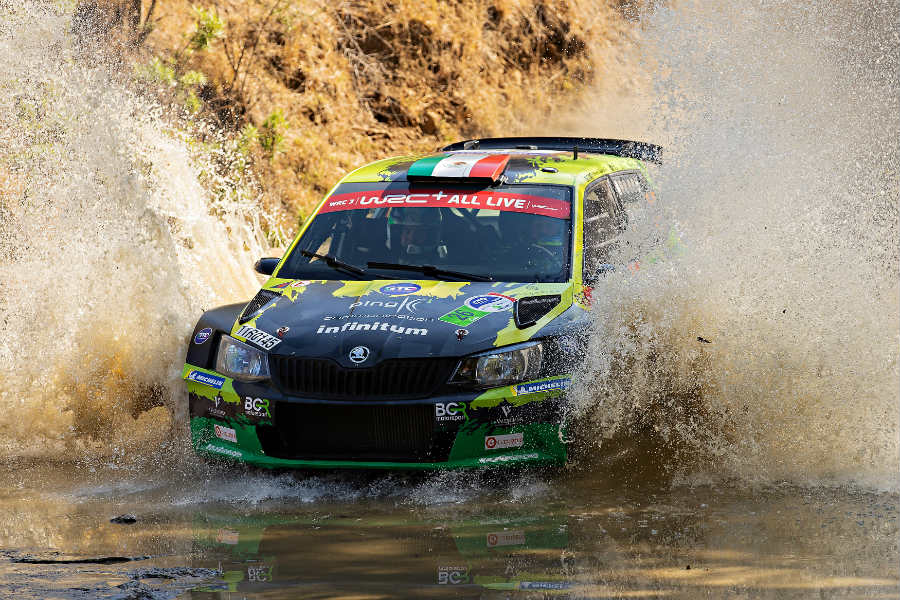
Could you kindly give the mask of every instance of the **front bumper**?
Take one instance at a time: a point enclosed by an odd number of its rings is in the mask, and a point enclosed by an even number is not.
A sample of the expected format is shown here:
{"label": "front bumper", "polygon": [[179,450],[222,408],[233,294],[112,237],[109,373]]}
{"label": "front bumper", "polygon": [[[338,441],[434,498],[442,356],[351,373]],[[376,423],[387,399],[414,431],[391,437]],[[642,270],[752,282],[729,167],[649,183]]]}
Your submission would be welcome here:
{"label": "front bumper", "polygon": [[561,400],[569,380],[563,376],[478,392],[458,393],[413,401],[327,401],[283,396],[270,385],[237,382],[208,369],[185,365],[183,375],[188,387],[192,443],[197,454],[238,461],[266,468],[326,468],[419,470],[467,468],[503,465],[561,465],[567,460],[560,414]]}

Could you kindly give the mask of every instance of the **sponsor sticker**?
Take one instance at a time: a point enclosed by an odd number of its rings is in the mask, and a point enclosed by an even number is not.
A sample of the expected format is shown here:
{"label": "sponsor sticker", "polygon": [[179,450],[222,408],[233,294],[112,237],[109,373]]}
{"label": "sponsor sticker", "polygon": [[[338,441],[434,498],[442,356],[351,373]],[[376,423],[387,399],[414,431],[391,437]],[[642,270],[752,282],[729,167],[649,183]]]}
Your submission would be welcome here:
{"label": "sponsor sticker", "polygon": [[468,568],[464,566],[447,565],[449,566],[439,565],[437,572],[437,583],[440,585],[455,585],[468,583]]}
{"label": "sponsor sticker", "polygon": [[413,315],[399,314],[346,314],[344,315],[329,315],[323,316],[323,320],[328,321],[341,321],[351,319],[364,319],[379,320],[383,319],[392,320],[400,320],[420,322],[429,322],[437,320],[431,317],[425,317]]}
{"label": "sponsor sticker", "polygon": [[393,325],[389,323],[377,321],[373,323],[361,323],[354,321],[344,323],[340,327],[334,326],[320,325],[316,331],[316,335],[329,334],[336,334],[347,331],[380,331],[399,334],[410,335],[421,335],[423,336],[428,334],[428,328],[405,327],[401,325]]}
{"label": "sponsor sticker", "polygon": [[512,386],[512,391],[514,396],[557,390],[564,390],[571,386],[571,379],[567,378],[559,378],[545,381],[528,383]]}
{"label": "sponsor sticker", "polygon": [[221,454],[235,458],[242,458],[242,454],[240,451],[227,448],[223,448],[213,444],[207,444],[204,448],[205,450]]}
{"label": "sponsor sticker", "polygon": [[246,325],[243,325],[236,333],[236,335],[240,336],[266,350],[270,350],[279,344],[282,340],[263,331]]}
{"label": "sponsor sticker", "polygon": [[489,548],[502,546],[523,545],[526,543],[524,530],[514,530],[512,531],[503,531],[492,533],[488,533],[486,537],[486,546]]}
{"label": "sponsor sticker", "polygon": [[522,411],[517,407],[515,407],[505,402],[498,406],[501,416],[493,421],[495,425],[506,426],[511,426],[521,424],[523,420]]}
{"label": "sponsor sticker", "polygon": [[536,453],[527,453],[529,454],[505,455],[486,457],[482,457],[478,459],[479,463],[484,464],[488,464],[512,462],[523,460],[537,459],[540,456]]}
{"label": "sponsor sticker", "polygon": [[193,370],[187,376],[188,380],[203,384],[216,389],[221,389],[226,380],[224,377],[208,374],[201,371]]}
{"label": "sponsor sticker", "polygon": [[521,582],[519,586],[519,590],[565,590],[570,589],[574,586],[571,582],[551,581],[547,581],[545,582]]}
{"label": "sponsor sticker", "polygon": [[465,306],[461,306],[447,313],[439,318],[439,320],[448,323],[461,327],[465,327],[470,325],[476,321],[491,313],[490,312],[482,311]]}
{"label": "sponsor sticker", "polygon": [[438,422],[451,422],[462,421],[466,419],[466,415],[465,412],[466,406],[464,402],[450,402],[446,403],[435,403],[435,420]]}
{"label": "sponsor sticker", "polygon": [[415,293],[421,290],[421,286],[417,284],[409,282],[402,283],[395,283],[382,286],[378,291],[383,294],[390,296],[401,296]]}
{"label": "sponsor sticker", "polygon": [[284,289],[290,286],[293,283],[290,281],[286,281],[284,282],[273,286],[274,289]]}
{"label": "sponsor sticker", "polygon": [[[407,312],[411,313],[416,312],[419,304],[429,302],[430,298],[418,297],[407,297],[405,296],[398,300],[365,300],[352,303],[349,307],[350,309],[365,308],[370,308],[393,309],[395,313]],[[384,286],[382,289],[390,286]],[[398,294],[389,294],[393,296]]]}
{"label": "sponsor sticker", "polygon": [[320,213],[348,210],[395,206],[456,208],[475,208],[528,213],[563,219],[569,219],[571,207],[569,202],[554,198],[505,192],[500,193],[491,190],[465,194],[456,192],[448,193],[440,190],[411,193],[398,193],[394,190],[375,190],[335,194],[329,197],[320,209]]}
{"label": "sponsor sticker", "polygon": [[484,440],[484,450],[494,450],[521,447],[524,445],[524,437],[523,433],[516,433],[512,434],[486,436]]}
{"label": "sponsor sticker", "polygon": [[236,435],[236,431],[234,429],[222,426],[218,424],[214,426],[215,435],[220,439],[234,443],[237,443]]}
{"label": "sponsor sticker", "polygon": [[249,416],[258,417],[264,417],[271,418],[269,407],[269,399],[255,398],[246,396],[243,403],[244,409],[244,413]]}
{"label": "sponsor sticker", "polygon": [[199,345],[204,343],[211,337],[212,333],[212,329],[207,327],[201,330],[195,335],[194,339],[194,343]]}
{"label": "sponsor sticker", "polygon": [[491,294],[470,297],[464,301],[465,306],[471,309],[489,313],[500,312],[512,309],[515,299],[501,294],[490,293]]}

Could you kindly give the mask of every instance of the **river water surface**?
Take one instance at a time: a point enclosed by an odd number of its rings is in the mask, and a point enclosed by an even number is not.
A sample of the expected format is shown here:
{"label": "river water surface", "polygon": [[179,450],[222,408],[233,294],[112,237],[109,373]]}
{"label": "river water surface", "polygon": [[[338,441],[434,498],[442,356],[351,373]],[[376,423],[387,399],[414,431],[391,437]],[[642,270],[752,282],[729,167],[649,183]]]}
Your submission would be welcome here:
{"label": "river water surface", "polygon": [[[28,469],[5,474],[1,526],[5,541],[0,573],[0,596],[23,598],[382,598],[387,597],[574,598],[672,597],[677,598],[896,598],[898,593],[898,504],[896,494],[830,489],[804,489],[786,485],[755,491],[724,485],[671,488],[656,478],[626,481],[600,475],[570,472],[421,477],[342,475],[275,475],[213,468],[172,481],[171,473],[161,480],[106,472],[60,481],[55,470]],[[112,524],[109,519],[131,513],[138,521],[132,524]]]}

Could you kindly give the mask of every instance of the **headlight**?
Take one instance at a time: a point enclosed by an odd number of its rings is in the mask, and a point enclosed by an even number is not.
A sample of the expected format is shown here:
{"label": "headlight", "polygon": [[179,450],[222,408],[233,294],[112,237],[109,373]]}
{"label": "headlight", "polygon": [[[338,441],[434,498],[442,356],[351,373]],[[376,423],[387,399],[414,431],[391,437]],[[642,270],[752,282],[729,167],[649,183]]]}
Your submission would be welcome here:
{"label": "headlight", "polygon": [[504,351],[494,351],[466,358],[461,363],[452,381],[456,383],[469,383],[481,387],[494,387],[536,378],[540,370],[542,359],[542,345],[539,341],[516,346]]}
{"label": "headlight", "polygon": [[270,378],[266,353],[241,342],[223,333],[219,344],[216,361],[216,371],[241,381],[257,381]]}

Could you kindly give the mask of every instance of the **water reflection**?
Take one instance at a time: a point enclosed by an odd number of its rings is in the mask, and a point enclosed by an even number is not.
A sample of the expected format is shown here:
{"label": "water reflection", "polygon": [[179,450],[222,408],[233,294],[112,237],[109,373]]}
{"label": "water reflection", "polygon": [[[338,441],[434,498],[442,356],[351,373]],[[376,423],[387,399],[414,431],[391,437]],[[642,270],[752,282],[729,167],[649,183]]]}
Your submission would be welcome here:
{"label": "water reflection", "polygon": [[[676,487],[656,480],[622,482],[588,473],[520,473],[511,480],[441,475],[426,477],[325,475],[309,476],[219,470],[176,481],[135,476],[134,482],[107,472],[76,483],[50,470],[8,476],[0,496],[0,530],[4,538],[0,560],[0,597],[84,598],[121,598],[137,585],[144,598],[238,599],[242,598],[425,597],[520,598],[672,597],[691,598],[893,597],[898,597],[898,495],[841,489],[784,487],[753,490],[723,486]],[[126,512],[137,516],[134,525],[116,525],[108,519]],[[135,558],[131,562],[103,563],[104,557]]]}

